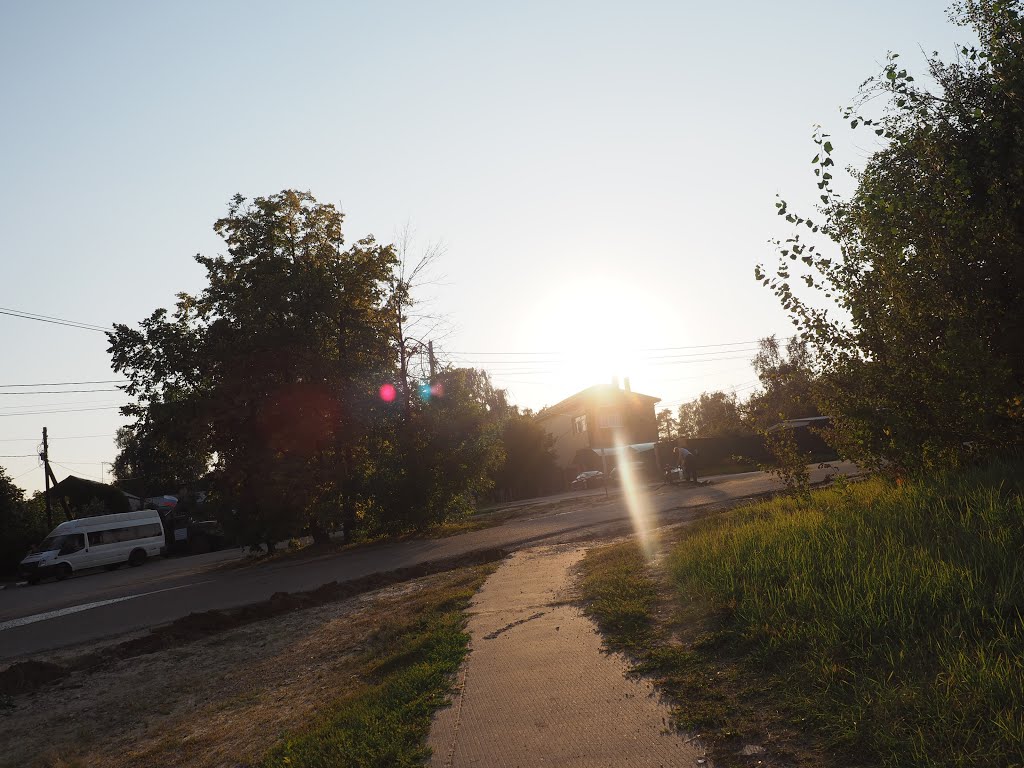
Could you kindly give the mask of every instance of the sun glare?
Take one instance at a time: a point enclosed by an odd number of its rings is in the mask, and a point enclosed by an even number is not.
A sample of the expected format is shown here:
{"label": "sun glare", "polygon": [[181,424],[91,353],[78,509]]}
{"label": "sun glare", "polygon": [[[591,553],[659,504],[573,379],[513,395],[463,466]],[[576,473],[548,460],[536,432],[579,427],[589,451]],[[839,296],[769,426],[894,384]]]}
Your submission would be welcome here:
{"label": "sun glare", "polygon": [[655,552],[655,522],[653,518],[653,511],[649,498],[644,489],[642,478],[638,476],[632,453],[621,433],[615,435],[615,445],[617,454],[616,465],[616,472],[619,478],[622,495],[627,507],[637,540],[645,557],[649,561],[653,559]]}
{"label": "sun glare", "polygon": [[550,310],[540,313],[540,321],[565,341],[558,345],[566,350],[561,359],[558,384],[566,392],[624,377],[641,378],[646,374],[644,358],[638,351],[649,345],[652,331],[650,307],[645,306],[644,297],[629,283],[618,284],[606,277],[591,277],[578,280],[570,294],[561,294],[544,303]]}

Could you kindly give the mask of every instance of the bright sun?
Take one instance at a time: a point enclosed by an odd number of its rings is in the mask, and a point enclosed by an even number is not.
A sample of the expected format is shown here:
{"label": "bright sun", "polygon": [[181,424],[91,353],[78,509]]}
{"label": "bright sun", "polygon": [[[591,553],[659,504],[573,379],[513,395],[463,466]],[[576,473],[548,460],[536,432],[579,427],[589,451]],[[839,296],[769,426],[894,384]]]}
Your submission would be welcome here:
{"label": "bright sun", "polygon": [[560,341],[552,346],[566,351],[559,356],[561,364],[553,378],[564,391],[571,392],[594,384],[610,382],[613,377],[640,377],[645,364],[639,350],[651,346],[650,307],[645,307],[643,298],[629,283],[617,284],[609,278],[592,276],[577,280],[570,291],[563,291],[546,303],[544,323]]}

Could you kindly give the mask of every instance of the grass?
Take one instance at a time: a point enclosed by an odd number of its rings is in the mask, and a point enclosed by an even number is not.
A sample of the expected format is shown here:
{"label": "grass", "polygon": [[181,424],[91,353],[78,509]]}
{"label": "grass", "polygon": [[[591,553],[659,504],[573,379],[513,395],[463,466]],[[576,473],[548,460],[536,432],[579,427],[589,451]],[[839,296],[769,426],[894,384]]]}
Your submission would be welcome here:
{"label": "grass", "polygon": [[[698,527],[677,544],[664,563],[663,586],[633,548],[622,547],[588,557],[583,591],[610,644],[635,653],[641,669],[655,675],[666,691],[689,704],[679,710],[678,722],[693,729],[712,729],[712,738],[725,745],[731,736],[775,727],[794,728],[794,750],[802,732],[820,756],[837,754],[836,765],[857,759],[873,765],[980,766],[1024,764],[1024,511],[1021,463],[1007,462],[953,476],[896,485],[877,479],[815,492],[809,505],[781,498],[751,506]],[[672,624],[656,613],[668,603],[684,640],[674,641]]]}
{"label": "grass", "polygon": [[265,768],[305,768],[345,766],[420,766],[430,755],[425,744],[434,711],[448,703],[455,675],[467,652],[464,610],[491,568],[467,569],[465,577],[453,586],[422,593],[409,603],[407,616],[386,620],[369,639],[357,665],[362,671],[356,675],[349,690],[338,693],[337,699],[326,706],[316,721],[300,732],[289,734],[267,754],[261,765]]}

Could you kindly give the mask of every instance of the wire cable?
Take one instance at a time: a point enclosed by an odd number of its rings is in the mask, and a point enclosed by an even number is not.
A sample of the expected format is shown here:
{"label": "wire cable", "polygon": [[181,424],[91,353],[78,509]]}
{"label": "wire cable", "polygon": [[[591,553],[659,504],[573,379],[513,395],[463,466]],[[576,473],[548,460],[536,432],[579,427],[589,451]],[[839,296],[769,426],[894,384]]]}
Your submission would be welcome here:
{"label": "wire cable", "polygon": [[31,320],[104,333],[108,332],[112,329],[92,324],[32,313],[5,307],[0,307],[0,314]]}
{"label": "wire cable", "polygon": [[97,388],[95,389],[79,389],[57,390],[28,390],[13,392],[0,392],[0,396],[6,395],[10,396],[17,395],[30,395],[53,394],[80,393],[111,392],[117,392],[124,391],[119,388]]}
{"label": "wire cable", "polygon": [[[116,433],[103,433],[105,434],[83,435],[61,436],[48,435],[48,441],[62,440],[96,438],[109,437],[116,437]],[[0,438],[0,442],[33,442],[41,443],[41,438],[38,436],[27,438]]]}
{"label": "wire cable", "polygon": [[116,384],[129,383],[124,379],[119,380],[101,380],[62,382],[28,383],[4,384],[0,384],[0,388],[17,388],[36,387],[59,386],[81,385],[92,384]]}
{"label": "wire cable", "polygon": [[88,408],[64,409],[24,412],[0,414],[0,418],[5,417],[36,415],[43,415],[67,413],[104,410],[118,409],[124,407],[115,405],[116,406],[108,406]]}
{"label": "wire cable", "polygon": [[15,476],[10,478],[12,482],[33,472],[38,470],[42,465],[40,463],[26,471]]}

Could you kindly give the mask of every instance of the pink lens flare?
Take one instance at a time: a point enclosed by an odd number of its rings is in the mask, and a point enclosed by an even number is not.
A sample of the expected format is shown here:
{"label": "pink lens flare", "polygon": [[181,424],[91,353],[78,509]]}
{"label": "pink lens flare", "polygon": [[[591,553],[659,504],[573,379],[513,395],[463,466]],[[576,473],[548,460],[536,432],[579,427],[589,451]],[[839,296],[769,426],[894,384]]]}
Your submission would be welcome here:
{"label": "pink lens flare", "polygon": [[392,402],[396,399],[397,393],[396,387],[388,382],[380,387],[379,394],[381,400],[388,403]]}

